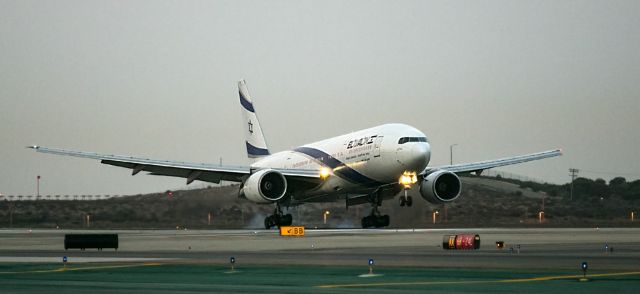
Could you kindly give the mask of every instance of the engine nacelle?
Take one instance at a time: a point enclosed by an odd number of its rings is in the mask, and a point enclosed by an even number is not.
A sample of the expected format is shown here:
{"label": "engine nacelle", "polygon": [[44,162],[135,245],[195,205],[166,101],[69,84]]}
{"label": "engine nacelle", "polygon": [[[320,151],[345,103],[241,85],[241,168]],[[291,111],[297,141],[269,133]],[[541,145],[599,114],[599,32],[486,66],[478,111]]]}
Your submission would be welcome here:
{"label": "engine nacelle", "polygon": [[461,190],[461,182],[456,174],[448,171],[440,170],[442,171],[436,171],[426,176],[420,185],[420,193],[423,198],[429,202],[435,204],[439,204],[453,201],[459,197]]}
{"label": "engine nacelle", "polygon": [[271,203],[279,201],[285,196],[287,189],[287,182],[285,177],[280,172],[270,169],[263,169],[251,175],[245,182],[242,192],[247,199],[257,203]]}

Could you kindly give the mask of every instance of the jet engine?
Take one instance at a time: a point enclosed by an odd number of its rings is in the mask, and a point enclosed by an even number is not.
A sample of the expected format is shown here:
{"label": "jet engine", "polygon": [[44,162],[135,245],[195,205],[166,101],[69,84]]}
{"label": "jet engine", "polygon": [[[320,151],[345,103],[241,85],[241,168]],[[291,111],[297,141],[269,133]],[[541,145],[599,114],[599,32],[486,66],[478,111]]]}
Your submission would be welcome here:
{"label": "jet engine", "polygon": [[456,174],[448,171],[440,170],[429,174],[423,180],[420,185],[420,194],[424,199],[433,204],[439,204],[453,201],[459,197],[461,190],[461,182]]}
{"label": "jet engine", "polygon": [[247,199],[257,203],[263,203],[263,204],[276,202],[280,200],[285,196],[287,189],[287,182],[285,177],[280,172],[270,169],[263,169],[252,174],[245,182],[242,192]]}

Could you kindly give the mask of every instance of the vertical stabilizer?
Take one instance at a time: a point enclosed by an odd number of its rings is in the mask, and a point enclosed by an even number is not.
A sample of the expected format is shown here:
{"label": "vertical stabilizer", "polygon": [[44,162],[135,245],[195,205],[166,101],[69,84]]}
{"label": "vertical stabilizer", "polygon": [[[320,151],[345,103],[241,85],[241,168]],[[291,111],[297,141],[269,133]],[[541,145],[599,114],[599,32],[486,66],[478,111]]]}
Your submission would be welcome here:
{"label": "vertical stabilizer", "polygon": [[258,119],[254,107],[253,102],[250,96],[244,80],[238,81],[239,96],[241,105],[241,109],[244,122],[245,138],[246,148],[248,157],[253,158],[257,158],[269,155],[269,151]]}

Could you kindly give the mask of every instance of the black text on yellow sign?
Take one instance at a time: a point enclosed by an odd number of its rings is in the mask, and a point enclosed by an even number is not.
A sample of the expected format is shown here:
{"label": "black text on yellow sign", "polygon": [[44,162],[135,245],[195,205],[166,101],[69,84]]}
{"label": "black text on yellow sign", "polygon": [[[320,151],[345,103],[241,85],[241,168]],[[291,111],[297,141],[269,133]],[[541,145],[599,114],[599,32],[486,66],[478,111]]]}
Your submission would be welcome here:
{"label": "black text on yellow sign", "polygon": [[304,236],[305,232],[305,230],[303,226],[281,226],[280,229],[280,236]]}

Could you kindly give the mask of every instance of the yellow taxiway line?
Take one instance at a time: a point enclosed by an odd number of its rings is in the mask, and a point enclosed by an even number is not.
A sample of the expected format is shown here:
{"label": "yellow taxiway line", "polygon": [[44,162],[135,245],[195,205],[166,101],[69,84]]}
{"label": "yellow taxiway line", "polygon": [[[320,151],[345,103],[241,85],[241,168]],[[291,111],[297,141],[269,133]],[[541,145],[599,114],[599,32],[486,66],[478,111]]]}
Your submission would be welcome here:
{"label": "yellow taxiway line", "polygon": [[135,263],[137,264],[111,265],[99,266],[77,267],[64,267],[46,270],[19,271],[10,271],[0,272],[0,274],[20,274],[41,273],[49,273],[71,271],[98,270],[103,269],[128,268],[135,267],[152,266],[156,266],[163,265],[160,263]]}
{"label": "yellow taxiway line", "polygon": [[[370,287],[404,286],[429,285],[453,285],[476,284],[505,283],[517,283],[532,282],[556,280],[577,279],[582,278],[584,275],[565,275],[561,276],[551,276],[515,279],[491,280],[452,281],[425,281],[403,282],[390,282],[370,283],[348,284],[324,285],[315,286],[321,288],[347,288]],[[640,271],[634,272],[607,273],[599,274],[594,274],[586,275],[586,278],[621,276],[634,275],[640,275]]]}

